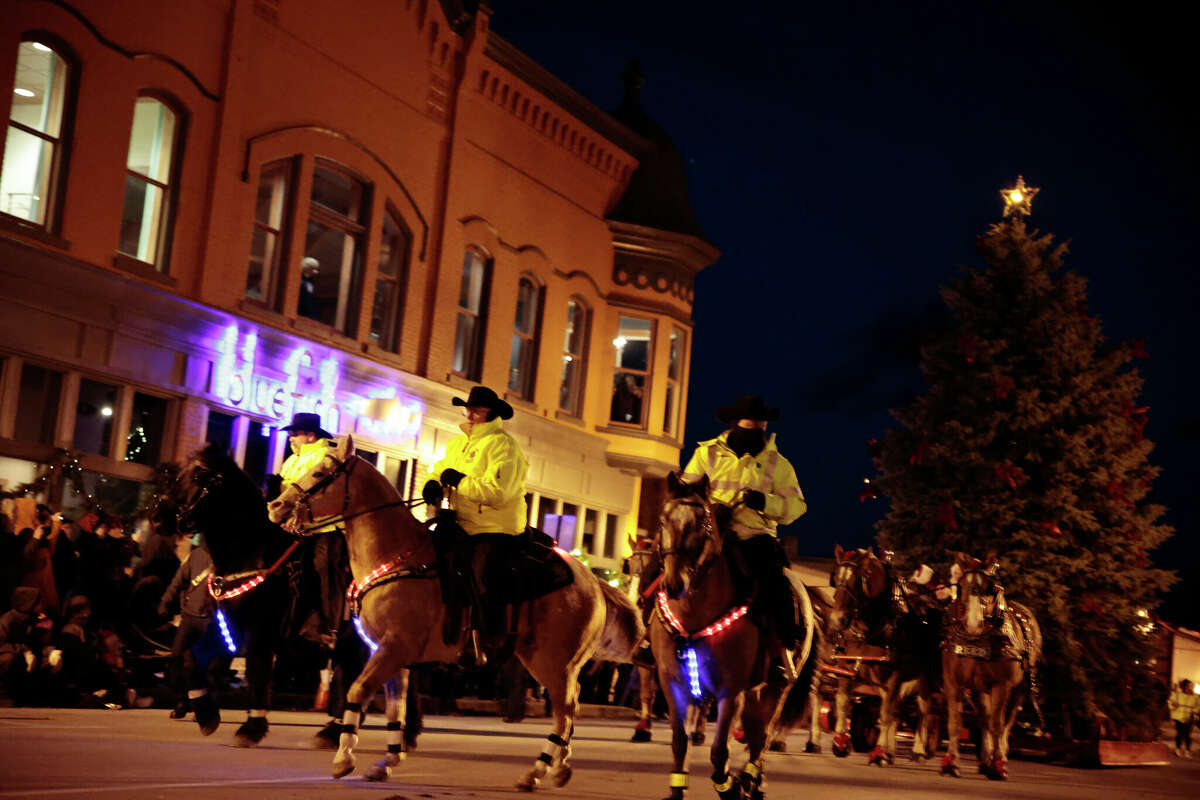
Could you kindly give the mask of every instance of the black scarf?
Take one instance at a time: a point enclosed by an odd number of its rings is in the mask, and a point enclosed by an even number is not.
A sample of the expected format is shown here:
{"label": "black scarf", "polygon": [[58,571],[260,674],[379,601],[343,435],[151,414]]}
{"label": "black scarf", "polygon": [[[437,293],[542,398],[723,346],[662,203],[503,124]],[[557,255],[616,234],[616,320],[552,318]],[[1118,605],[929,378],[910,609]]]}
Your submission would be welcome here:
{"label": "black scarf", "polygon": [[746,454],[757,455],[765,448],[766,440],[766,435],[764,430],[760,428],[731,428],[726,443],[739,458]]}

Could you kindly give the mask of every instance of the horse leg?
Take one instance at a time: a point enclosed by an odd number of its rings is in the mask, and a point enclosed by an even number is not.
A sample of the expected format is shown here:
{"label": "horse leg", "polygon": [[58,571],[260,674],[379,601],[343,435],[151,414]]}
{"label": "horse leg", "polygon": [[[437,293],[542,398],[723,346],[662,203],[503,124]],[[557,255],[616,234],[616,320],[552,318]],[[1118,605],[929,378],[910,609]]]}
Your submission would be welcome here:
{"label": "horse leg", "polygon": [[746,735],[745,741],[748,748],[748,759],[741,773],[740,779],[743,793],[752,800],[761,800],[764,796],[761,786],[764,781],[763,765],[765,760],[766,746],[769,731],[777,719],[782,701],[783,687],[769,683],[757,690],[744,692],[744,704],[742,720]]}
{"label": "horse leg", "polygon": [[880,697],[879,736],[876,745],[868,755],[868,765],[874,765],[883,766],[894,762],[894,732],[896,709],[898,694],[897,678],[894,674],[880,685],[879,690]]}
{"label": "horse leg", "polygon": [[978,756],[978,772],[992,778],[992,763],[994,756],[996,740],[996,722],[997,716],[1000,711],[997,707],[999,687],[994,685],[990,690],[978,692],[981,702],[981,744]]}
{"label": "horse leg", "polygon": [[929,749],[931,704],[928,691],[923,682],[918,685],[917,698],[919,717],[919,721],[914,735],[911,760],[918,763],[928,759],[930,755]]}
{"label": "horse leg", "polygon": [[363,705],[371,700],[384,682],[399,672],[404,659],[397,637],[389,632],[380,639],[377,650],[373,653],[362,671],[348,690],[338,749],[333,762],[332,776],[338,779],[354,770],[356,760],[353,751],[358,741],[358,725],[361,719]]}
{"label": "horse leg", "polygon": [[988,715],[988,726],[991,745],[988,752],[987,773],[988,778],[994,780],[1002,780],[1007,778],[1007,773],[1005,756],[1001,749],[1001,739],[1006,738],[1010,692],[1010,686],[1002,680],[991,690],[991,708]]}
{"label": "horse leg", "polygon": [[[1022,686],[1019,682],[1010,689],[1008,702],[1001,728],[998,746],[998,756],[995,762],[994,769],[998,779],[1007,779],[1007,757],[1009,746],[1009,736],[1012,727],[1023,703],[1025,697]],[[1019,667],[1013,669],[1020,677],[1014,676],[1018,682],[1023,679],[1023,674]]]}
{"label": "horse leg", "polygon": [[690,743],[694,745],[702,745],[705,741],[705,728],[707,712],[707,703],[700,703],[693,705],[689,705],[686,720],[686,728],[689,733]]}
{"label": "horse leg", "polygon": [[838,678],[835,700],[835,709],[836,721],[832,749],[833,754],[837,757],[847,757],[851,750],[851,744],[848,732],[849,722],[850,680],[846,678]]}
{"label": "horse leg", "polygon": [[665,688],[668,706],[668,712],[672,733],[671,745],[673,758],[673,770],[670,775],[669,784],[670,795],[665,800],[683,800],[688,784],[688,773],[687,769],[689,740],[686,728],[686,719],[690,702],[687,690],[673,685]]}
{"label": "horse leg", "polygon": [[952,664],[944,662],[944,700],[947,711],[948,747],[947,753],[943,760],[940,771],[941,775],[959,777],[960,771],[958,766],[959,744],[959,735],[961,728],[961,709],[956,675]]}
{"label": "horse leg", "polygon": [[[568,762],[570,754],[569,740],[573,732],[574,717],[577,711],[579,691],[578,677],[583,663],[581,659],[577,658],[566,665],[565,675],[534,675],[546,686],[554,716],[553,729],[547,737],[547,742],[532,769],[518,780],[516,788],[523,791],[532,791],[553,766],[552,779],[556,786],[564,786],[570,779],[573,771]],[[543,683],[542,677],[549,679]]]}
{"label": "horse leg", "polygon": [[639,685],[640,716],[635,728],[631,742],[651,742],[652,711],[658,685],[653,671],[647,667],[637,666]]}
{"label": "horse leg", "polygon": [[382,781],[390,777],[392,770],[405,758],[404,745],[404,733],[407,689],[409,678],[409,670],[401,669],[397,675],[387,680],[385,684],[386,697],[387,739],[387,753],[384,758],[377,762],[367,771],[365,778],[369,781]]}
{"label": "horse leg", "polygon": [[274,654],[271,647],[272,641],[267,640],[262,632],[255,633],[248,631],[246,647],[246,680],[250,690],[250,706],[247,719],[238,729],[235,734],[234,745],[240,747],[253,747],[260,743],[267,734],[269,729],[267,718]]}
{"label": "horse leg", "polygon": [[736,784],[728,769],[729,754],[728,739],[736,705],[736,696],[726,696],[717,701],[717,713],[716,728],[714,732],[714,742],[710,749],[710,759],[713,767],[712,782],[720,800],[741,800],[741,788]]}
{"label": "horse leg", "polygon": [[810,720],[809,738],[805,745],[804,753],[821,753],[820,739],[821,735],[820,722],[821,700],[819,687],[820,683],[819,674],[814,674],[812,683],[810,687],[808,701]]}

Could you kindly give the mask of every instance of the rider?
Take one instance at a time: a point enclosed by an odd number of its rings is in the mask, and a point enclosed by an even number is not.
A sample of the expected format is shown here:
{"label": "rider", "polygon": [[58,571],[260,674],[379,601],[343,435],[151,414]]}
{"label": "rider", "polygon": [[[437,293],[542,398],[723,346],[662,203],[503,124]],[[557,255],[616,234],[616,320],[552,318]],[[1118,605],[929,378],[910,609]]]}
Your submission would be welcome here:
{"label": "rider", "polygon": [[726,533],[735,533],[741,556],[757,586],[756,615],[763,621],[776,661],[789,681],[795,674],[790,651],[797,646],[799,635],[791,586],[783,570],[789,563],[777,539],[777,525],[791,523],[808,510],[793,467],[778,451],[774,435],[766,436],[767,423],[779,419],[779,410],[767,408],[762,396],[744,395],[735,402],[718,410],[716,418],[730,428],[713,439],[701,442],[684,470],[683,481],[694,482],[708,475],[710,501],[731,508]]}
{"label": "rider", "polygon": [[488,639],[485,648],[498,646],[503,639],[511,557],[527,524],[525,485],[528,463],[517,440],[503,429],[501,421],[512,418],[514,409],[490,388],[476,385],[465,400],[455,396],[451,404],[463,407],[464,422],[459,426],[463,433],[449,441],[444,458],[431,468],[430,474],[438,476],[427,481],[422,492],[423,499],[432,506],[440,505],[445,487],[455,489],[450,494],[450,504],[466,537],[483,635]]}

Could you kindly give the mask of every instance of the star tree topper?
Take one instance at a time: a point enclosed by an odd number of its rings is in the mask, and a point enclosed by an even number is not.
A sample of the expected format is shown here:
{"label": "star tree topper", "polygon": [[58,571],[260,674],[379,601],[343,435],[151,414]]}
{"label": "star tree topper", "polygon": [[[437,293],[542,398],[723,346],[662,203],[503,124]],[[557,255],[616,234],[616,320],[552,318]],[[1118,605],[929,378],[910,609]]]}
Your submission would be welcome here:
{"label": "star tree topper", "polygon": [[1018,176],[1015,186],[1000,191],[1005,203],[1003,217],[1006,218],[1012,214],[1016,214],[1023,217],[1031,214],[1031,205],[1033,199],[1039,191],[1039,188],[1030,187],[1025,184],[1022,176]]}

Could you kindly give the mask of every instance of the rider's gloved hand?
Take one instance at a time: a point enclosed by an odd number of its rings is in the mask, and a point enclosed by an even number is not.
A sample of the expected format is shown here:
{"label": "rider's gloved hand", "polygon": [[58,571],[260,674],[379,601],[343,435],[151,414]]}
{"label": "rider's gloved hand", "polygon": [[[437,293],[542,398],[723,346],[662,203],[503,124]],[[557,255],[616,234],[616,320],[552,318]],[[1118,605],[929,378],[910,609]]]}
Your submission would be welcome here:
{"label": "rider's gloved hand", "polygon": [[465,475],[465,474],[451,468],[447,468],[441,473],[440,480],[443,486],[456,487]]}
{"label": "rider's gloved hand", "polygon": [[442,487],[438,480],[431,479],[427,481],[422,490],[422,497],[426,504],[436,507],[440,505],[443,497],[443,492]]}
{"label": "rider's gloved hand", "polygon": [[743,501],[745,506],[752,510],[761,512],[765,510],[766,498],[763,492],[756,490],[748,489],[743,491]]}

